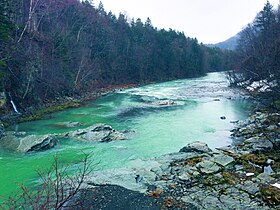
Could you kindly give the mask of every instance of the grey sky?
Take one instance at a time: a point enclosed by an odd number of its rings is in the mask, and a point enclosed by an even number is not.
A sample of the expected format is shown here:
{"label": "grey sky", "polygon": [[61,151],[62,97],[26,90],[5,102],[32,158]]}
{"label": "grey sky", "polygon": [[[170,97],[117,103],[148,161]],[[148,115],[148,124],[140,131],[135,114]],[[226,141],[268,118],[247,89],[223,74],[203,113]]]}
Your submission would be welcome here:
{"label": "grey sky", "polygon": [[[253,20],[256,15],[263,7],[267,0],[171,0],[102,0],[103,5],[107,11],[111,11],[117,15],[121,12],[126,14],[130,18],[140,18],[144,23],[148,16],[152,21],[153,26],[159,28],[172,29],[180,31],[184,31],[185,35],[193,38],[196,37],[199,42],[208,43],[215,43],[223,41],[239,32],[246,25]],[[270,3],[276,7],[280,0],[270,0]],[[100,0],[93,0],[95,6],[98,6]]]}

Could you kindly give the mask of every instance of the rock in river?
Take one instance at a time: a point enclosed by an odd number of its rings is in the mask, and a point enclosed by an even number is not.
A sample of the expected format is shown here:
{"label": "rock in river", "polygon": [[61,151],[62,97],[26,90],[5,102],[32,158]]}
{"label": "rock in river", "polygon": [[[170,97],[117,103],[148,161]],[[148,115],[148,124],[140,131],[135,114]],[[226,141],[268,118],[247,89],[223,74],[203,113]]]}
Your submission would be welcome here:
{"label": "rock in river", "polygon": [[6,134],[0,141],[0,147],[3,148],[14,151],[25,153],[25,152],[46,150],[52,148],[56,145],[58,141],[56,137],[51,135],[38,136],[36,135],[30,135],[23,137],[19,137],[15,135],[11,134]]}
{"label": "rock in river", "polygon": [[151,105],[160,106],[169,106],[177,104],[172,100],[159,100],[151,103],[153,104]]}
{"label": "rock in river", "polygon": [[59,127],[72,128],[82,126],[82,123],[78,122],[74,122],[70,121],[71,122],[62,122],[54,124],[51,125]]}
{"label": "rock in river", "polygon": [[93,141],[102,142],[109,142],[115,140],[123,140],[125,139],[125,135],[122,133],[112,128],[111,126],[103,124],[96,124],[84,129],[79,129],[75,131],[67,132],[69,133],[64,134],[65,137],[69,137],[85,141],[90,142],[95,142]]}

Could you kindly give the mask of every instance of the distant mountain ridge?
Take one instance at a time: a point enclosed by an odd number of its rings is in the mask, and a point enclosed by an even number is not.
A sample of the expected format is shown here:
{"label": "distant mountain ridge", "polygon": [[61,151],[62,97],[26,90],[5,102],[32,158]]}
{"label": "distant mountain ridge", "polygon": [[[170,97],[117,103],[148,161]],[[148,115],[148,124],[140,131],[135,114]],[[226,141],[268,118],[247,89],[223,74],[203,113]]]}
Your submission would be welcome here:
{"label": "distant mountain ridge", "polygon": [[223,49],[231,50],[235,50],[237,46],[238,42],[238,40],[240,37],[239,33],[235,35],[236,36],[231,37],[228,39],[222,42],[221,42],[214,44],[207,44],[208,47],[217,47]]}

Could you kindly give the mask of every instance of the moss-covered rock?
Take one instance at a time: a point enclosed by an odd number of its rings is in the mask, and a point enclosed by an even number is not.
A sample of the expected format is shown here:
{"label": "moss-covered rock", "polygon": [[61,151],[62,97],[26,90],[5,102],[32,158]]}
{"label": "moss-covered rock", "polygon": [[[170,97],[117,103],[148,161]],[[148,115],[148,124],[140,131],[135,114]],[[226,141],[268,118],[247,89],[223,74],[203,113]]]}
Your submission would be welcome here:
{"label": "moss-covered rock", "polygon": [[233,172],[229,172],[225,171],[223,173],[222,171],[223,180],[226,184],[235,185],[238,183],[239,183],[240,179],[237,173]]}

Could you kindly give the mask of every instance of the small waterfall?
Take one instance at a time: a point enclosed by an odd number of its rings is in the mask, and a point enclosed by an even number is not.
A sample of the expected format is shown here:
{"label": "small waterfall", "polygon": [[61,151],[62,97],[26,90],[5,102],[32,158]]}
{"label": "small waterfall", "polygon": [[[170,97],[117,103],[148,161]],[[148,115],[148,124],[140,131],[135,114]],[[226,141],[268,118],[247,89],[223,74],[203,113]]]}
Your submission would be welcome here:
{"label": "small waterfall", "polygon": [[15,112],[18,113],[19,113],[19,112],[16,107],[16,106],[11,98],[11,101],[10,101],[12,105]]}

